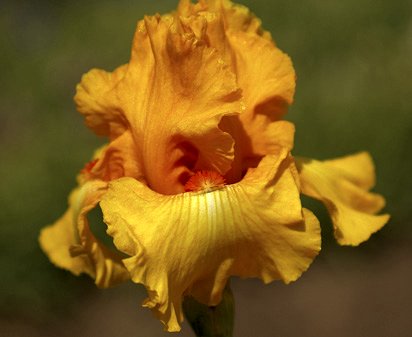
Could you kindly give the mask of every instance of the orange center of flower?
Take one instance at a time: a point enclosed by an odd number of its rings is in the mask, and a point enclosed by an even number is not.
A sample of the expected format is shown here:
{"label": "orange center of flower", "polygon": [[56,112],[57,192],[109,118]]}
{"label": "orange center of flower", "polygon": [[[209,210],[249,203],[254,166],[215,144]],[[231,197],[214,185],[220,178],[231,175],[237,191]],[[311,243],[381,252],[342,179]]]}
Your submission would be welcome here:
{"label": "orange center of flower", "polygon": [[225,178],[218,173],[214,171],[207,171],[203,170],[195,173],[187,182],[184,187],[186,192],[190,192],[201,191],[209,192],[215,190],[224,186],[225,184]]}

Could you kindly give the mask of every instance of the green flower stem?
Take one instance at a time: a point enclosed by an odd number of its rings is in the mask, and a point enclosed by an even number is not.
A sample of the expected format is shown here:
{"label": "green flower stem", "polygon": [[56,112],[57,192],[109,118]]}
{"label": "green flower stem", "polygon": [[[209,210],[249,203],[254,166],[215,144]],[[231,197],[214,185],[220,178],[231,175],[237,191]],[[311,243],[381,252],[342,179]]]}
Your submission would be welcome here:
{"label": "green flower stem", "polygon": [[222,300],[216,307],[210,307],[198,302],[192,297],[186,297],[183,303],[183,310],[185,315],[197,337],[233,337],[234,315],[234,297],[228,283],[223,293]]}

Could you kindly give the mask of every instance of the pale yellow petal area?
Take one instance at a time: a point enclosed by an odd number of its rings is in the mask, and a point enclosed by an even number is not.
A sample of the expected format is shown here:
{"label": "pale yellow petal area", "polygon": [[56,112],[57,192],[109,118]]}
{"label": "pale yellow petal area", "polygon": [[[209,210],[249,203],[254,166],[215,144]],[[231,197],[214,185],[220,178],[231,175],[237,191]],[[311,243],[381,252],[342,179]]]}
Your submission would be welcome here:
{"label": "pale yellow petal area", "polygon": [[382,228],[389,219],[389,214],[375,215],[385,206],[385,199],[380,195],[367,191],[373,186],[375,179],[374,166],[370,154],[363,152],[350,156],[324,161],[319,161],[311,159],[297,158],[297,164],[303,193],[311,197],[321,200],[327,208],[331,216],[334,227],[335,237],[339,244],[356,246],[365,241],[375,232]]}
{"label": "pale yellow petal area", "polygon": [[97,286],[104,288],[109,287],[129,279],[129,275],[121,260],[121,255],[106,248],[93,234],[90,229],[87,217],[87,213],[96,206],[107,187],[107,183],[102,181],[91,181],[75,189],[71,194],[69,200],[69,207],[63,216],[52,225],[42,229],[39,239],[42,248],[52,262],[57,266],[68,270],[77,275],[85,273],[94,279]]}
{"label": "pale yellow petal area", "polygon": [[[196,169],[214,170],[222,174],[230,169],[233,158],[233,139],[229,134],[219,129],[219,123],[223,116],[235,114],[241,110],[239,89],[236,85],[235,77],[214,48],[208,47],[204,36],[197,36],[189,24],[167,15],[146,18],[138,24],[134,39],[131,59],[126,75],[116,88],[114,95],[119,101],[132,130],[134,139],[141,155],[144,174],[151,188],[163,194],[171,194],[183,192],[185,179]],[[196,20],[198,26],[207,24],[200,15]]]}
{"label": "pale yellow petal area", "polygon": [[298,187],[290,167],[294,165],[286,150],[281,155],[264,157],[258,167],[249,171],[241,182],[209,192],[192,192],[169,196],[158,194],[134,179],[123,178],[110,183],[108,192],[103,196],[101,203],[105,222],[117,248],[131,257],[124,262],[134,282],[145,284],[149,295],[144,305],[152,309],[169,331],[179,331],[182,318],[181,304],[184,296],[190,294],[203,303],[214,306],[219,303],[227,279],[232,275],[261,278],[265,283],[280,279],[287,283],[296,280],[308,267],[320,249],[320,232],[318,220],[308,211],[302,211]]}
{"label": "pale yellow petal area", "polygon": [[78,111],[85,116],[86,123],[96,134],[101,135],[109,136],[113,138],[125,131],[126,125],[120,109],[116,101],[110,98],[109,94],[124,75],[127,69],[127,64],[119,67],[112,72],[108,72],[100,69],[92,69],[82,77],[81,82],[77,85],[74,99],[76,103]]}

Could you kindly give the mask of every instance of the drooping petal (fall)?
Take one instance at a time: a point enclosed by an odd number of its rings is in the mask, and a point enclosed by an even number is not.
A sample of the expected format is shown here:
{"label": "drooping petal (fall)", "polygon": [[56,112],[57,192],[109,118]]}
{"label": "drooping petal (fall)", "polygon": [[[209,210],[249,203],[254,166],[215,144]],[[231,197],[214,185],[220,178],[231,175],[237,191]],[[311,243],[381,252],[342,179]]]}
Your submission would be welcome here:
{"label": "drooping petal (fall)", "polygon": [[81,82],[76,86],[76,94],[74,98],[77,106],[77,110],[85,116],[86,124],[97,134],[107,136],[114,139],[126,129],[126,124],[116,101],[110,98],[109,94],[123,77],[127,69],[127,64],[119,67],[112,72],[108,72],[100,69],[93,69],[83,75]]}
{"label": "drooping petal (fall)", "polygon": [[79,244],[79,237],[75,222],[77,217],[74,213],[76,207],[74,206],[78,203],[80,188],[77,188],[70,193],[69,200],[69,207],[62,217],[57,220],[53,225],[43,228],[39,238],[40,244],[43,250],[54,264],[61,268],[67,269],[76,275],[83,273],[85,273],[92,277],[94,274],[93,269],[88,260],[84,255],[73,258],[70,254],[70,248],[72,245]]}
{"label": "drooping petal (fall)", "polygon": [[196,169],[214,170],[222,174],[230,169],[233,158],[233,138],[218,127],[222,117],[239,113],[242,108],[240,104],[240,92],[236,84],[235,76],[224,62],[217,51],[207,45],[205,36],[196,36],[190,24],[207,25],[201,16],[195,18],[189,23],[166,15],[146,18],[138,24],[133,44],[132,54],[128,69],[124,77],[119,83],[114,93],[120,104],[131,129],[142,159],[142,165],[148,183],[151,188],[164,194],[171,194],[183,192],[184,181]]}
{"label": "drooping petal (fall)", "polygon": [[71,194],[69,200],[69,207],[65,214],[51,226],[42,229],[39,239],[41,247],[53,263],[59,267],[66,269],[77,275],[85,273],[94,279],[97,286],[104,288],[112,286],[125,280],[129,279],[129,275],[121,260],[121,255],[110,250],[103,245],[93,234],[89,226],[87,217],[87,213],[96,206],[107,187],[107,182],[94,180],[86,183],[82,186],[75,189]]}
{"label": "drooping petal (fall)", "polygon": [[320,232],[318,220],[307,210],[302,211],[299,196],[299,190],[292,172],[293,161],[285,150],[280,156],[267,156],[238,183],[208,192],[191,192],[170,196],[158,194],[143,184],[131,178],[123,178],[110,183],[108,191],[103,197],[101,203],[105,222],[117,248],[131,257],[124,262],[134,282],[145,284],[149,295],[144,305],[152,309],[165,325],[168,331],[179,331],[182,319],[181,304],[184,296],[190,294],[206,305],[215,305],[220,302],[222,291],[230,275],[245,277],[259,277],[265,282],[280,279],[287,283],[296,280],[308,267],[320,249]]}
{"label": "drooping petal (fall)", "polygon": [[297,164],[303,193],[311,197],[321,200],[327,208],[331,216],[334,227],[335,237],[339,244],[356,246],[369,238],[371,234],[382,228],[389,219],[389,214],[374,215],[384,207],[385,201],[382,196],[368,191],[374,184],[375,179],[374,166],[370,155],[365,152],[353,155],[321,162],[313,159],[297,158]]}

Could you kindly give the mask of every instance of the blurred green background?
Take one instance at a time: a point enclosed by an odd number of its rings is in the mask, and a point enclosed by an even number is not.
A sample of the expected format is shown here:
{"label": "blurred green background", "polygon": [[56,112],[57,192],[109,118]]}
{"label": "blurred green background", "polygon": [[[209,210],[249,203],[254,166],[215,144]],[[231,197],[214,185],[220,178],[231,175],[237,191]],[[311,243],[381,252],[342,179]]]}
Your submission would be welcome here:
{"label": "blurred green background", "polygon": [[[233,286],[237,300],[236,336],[407,336],[412,324],[409,317],[412,312],[412,291],[408,282],[412,278],[411,217],[412,127],[412,2],[408,0],[329,0],[288,1],[240,0],[260,17],[280,48],[291,56],[298,76],[297,93],[288,117],[297,126],[295,154],[324,159],[367,149],[375,159],[378,182],[375,190],[387,197],[386,211],[392,214],[391,222],[369,241],[357,249],[338,247],[331,239],[330,221],[320,203],[303,200],[321,219],[324,243],[322,252],[312,267],[298,282],[288,286],[277,283],[265,287],[255,280],[234,280]],[[89,159],[93,150],[103,142],[84,126],[82,117],[76,113],[72,97],[82,74],[94,67],[110,70],[127,62],[136,21],[146,14],[167,12],[175,7],[176,1],[68,1],[2,1],[0,13],[0,62],[1,66],[0,109],[0,218],[0,336],[144,336],[167,336],[148,310],[138,307],[145,294],[142,288],[131,284],[104,291],[97,290],[87,277],[77,277],[53,267],[38,247],[37,236],[42,227],[55,221],[65,210],[67,196],[75,183],[75,175]],[[181,336],[193,336],[186,325]]]}

